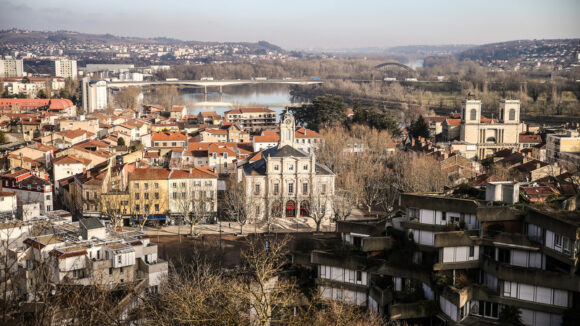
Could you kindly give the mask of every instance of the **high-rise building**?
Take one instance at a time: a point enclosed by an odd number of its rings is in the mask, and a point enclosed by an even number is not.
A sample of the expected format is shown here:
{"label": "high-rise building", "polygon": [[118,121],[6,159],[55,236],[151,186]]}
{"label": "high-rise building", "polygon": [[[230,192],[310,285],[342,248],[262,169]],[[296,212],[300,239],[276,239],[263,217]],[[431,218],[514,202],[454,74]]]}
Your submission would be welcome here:
{"label": "high-rise building", "polygon": [[24,70],[23,67],[23,60],[9,59],[0,59],[0,77],[20,77],[25,76]]}
{"label": "high-rise building", "polygon": [[101,80],[97,81],[91,81],[88,77],[84,77],[82,81],[82,85],[83,107],[84,113],[89,113],[93,112],[97,110],[102,110],[106,108],[108,103],[107,96],[107,86],[106,81]]}
{"label": "high-rise building", "polygon": [[76,79],[77,77],[77,64],[76,60],[56,60],[53,62],[52,71],[53,75],[58,77],[62,77]]}

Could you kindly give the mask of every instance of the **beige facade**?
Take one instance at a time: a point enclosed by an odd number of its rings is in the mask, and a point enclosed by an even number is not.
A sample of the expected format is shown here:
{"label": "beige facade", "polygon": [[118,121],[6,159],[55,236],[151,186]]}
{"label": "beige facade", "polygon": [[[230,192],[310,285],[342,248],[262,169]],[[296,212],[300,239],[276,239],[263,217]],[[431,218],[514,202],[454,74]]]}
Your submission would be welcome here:
{"label": "beige facade", "polygon": [[562,153],[565,152],[580,152],[580,133],[573,131],[568,131],[564,134],[548,134],[546,138],[546,157],[549,162],[555,162],[559,160]]}
{"label": "beige facade", "polygon": [[305,152],[295,148],[295,125],[293,116],[287,113],[281,120],[280,133],[280,141],[277,147],[270,148],[262,152],[262,159],[255,162],[245,164],[238,171],[238,181],[243,183],[246,191],[248,200],[252,201],[251,205],[255,207],[253,212],[257,219],[266,219],[280,217],[294,217],[309,216],[315,207],[322,207],[326,218],[332,216],[332,201],[334,193],[335,174],[325,166],[316,162],[315,154]]}
{"label": "beige facade", "polygon": [[477,148],[477,157],[484,158],[503,148],[510,148],[517,149],[519,146],[519,134],[525,130],[524,125],[520,121],[520,100],[503,100],[500,102],[498,119],[489,119],[481,116],[481,100],[464,100],[461,115],[461,119],[460,140],[466,143],[475,144]]}

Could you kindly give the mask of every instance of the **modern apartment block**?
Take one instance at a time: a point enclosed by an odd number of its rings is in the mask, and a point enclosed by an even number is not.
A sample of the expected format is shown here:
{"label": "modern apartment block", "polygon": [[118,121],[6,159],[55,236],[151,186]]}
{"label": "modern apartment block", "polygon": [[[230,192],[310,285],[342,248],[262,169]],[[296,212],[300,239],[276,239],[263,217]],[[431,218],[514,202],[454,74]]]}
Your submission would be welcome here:
{"label": "modern apartment block", "polygon": [[332,245],[328,242],[315,244],[310,250],[294,251],[294,263],[309,266],[316,272],[316,286],[323,298],[351,303],[379,312],[388,319],[420,324],[444,325],[500,325],[510,313],[518,312],[524,325],[544,325],[579,324],[574,310],[580,308],[580,274],[578,259],[580,216],[573,197],[542,205],[519,202],[519,185],[509,182],[487,184],[486,189],[464,189],[445,194],[421,193],[402,194],[400,198],[400,213],[390,221],[374,219],[366,220],[340,221],[337,226],[342,240]]}
{"label": "modern apartment block", "polygon": [[577,168],[580,164],[580,134],[576,131],[569,130],[561,134],[548,134],[546,138],[546,157],[549,162],[560,162],[562,165]]}
{"label": "modern apartment block", "polygon": [[78,74],[77,73],[77,60],[54,60],[52,68],[52,72],[54,76],[75,79],[77,79]]}
{"label": "modern apartment block", "polygon": [[24,70],[23,67],[23,60],[9,59],[0,59],[0,77],[20,77],[25,76]]}
{"label": "modern apartment block", "polygon": [[275,111],[265,108],[241,108],[239,109],[229,110],[224,113],[225,120],[228,122],[238,122],[243,129],[252,132],[258,132],[262,130],[271,130],[276,129],[277,125],[276,120],[276,115]]}

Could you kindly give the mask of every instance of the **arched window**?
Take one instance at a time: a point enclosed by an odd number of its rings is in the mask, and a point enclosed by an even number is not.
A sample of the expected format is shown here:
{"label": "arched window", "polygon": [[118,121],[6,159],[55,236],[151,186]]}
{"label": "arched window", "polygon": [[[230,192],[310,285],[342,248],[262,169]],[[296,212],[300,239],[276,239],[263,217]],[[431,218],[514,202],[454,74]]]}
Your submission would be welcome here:
{"label": "arched window", "polygon": [[279,200],[275,200],[272,205],[271,210],[272,217],[281,217],[282,205],[282,204]]}
{"label": "arched window", "polygon": [[290,201],[287,201],[285,209],[286,215],[286,217],[295,217],[296,215],[296,203],[292,200],[288,200]]}
{"label": "arched window", "polygon": [[509,120],[513,120],[517,119],[515,117],[516,113],[515,109],[510,109],[509,114]]}
{"label": "arched window", "polygon": [[470,120],[476,120],[477,118],[477,110],[475,109],[471,109],[470,114]]}
{"label": "arched window", "polygon": [[302,217],[306,217],[310,216],[310,205],[308,201],[306,200],[305,200],[300,203],[300,214]]}
{"label": "arched window", "polygon": [[486,140],[487,143],[496,143],[496,138],[494,137],[488,137]]}

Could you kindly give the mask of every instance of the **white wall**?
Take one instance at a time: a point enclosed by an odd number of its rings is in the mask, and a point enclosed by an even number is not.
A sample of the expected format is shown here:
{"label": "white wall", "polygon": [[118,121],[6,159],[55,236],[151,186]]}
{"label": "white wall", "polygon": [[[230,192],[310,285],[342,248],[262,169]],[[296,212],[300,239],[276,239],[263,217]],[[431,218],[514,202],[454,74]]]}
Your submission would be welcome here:
{"label": "white wall", "polygon": [[362,285],[367,285],[368,279],[368,273],[364,271],[360,271],[360,280],[357,280],[357,271],[344,268],[324,265],[319,265],[319,278],[331,280],[344,283],[348,283]]}
{"label": "white wall", "polygon": [[355,291],[330,287],[323,286],[319,286],[319,292],[322,297],[329,300],[341,301],[355,305],[364,306],[367,304],[367,294],[364,292]]}
{"label": "white wall", "polygon": [[558,326],[562,325],[562,316],[557,314],[552,314],[544,312],[536,311],[520,308],[522,320],[523,323],[527,325],[538,326]]}
{"label": "white wall", "polygon": [[439,302],[441,310],[450,318],[454,321],[457,321],[457,317],[458,313],[457,306],[456,306],[448,300],[442,296],[440,296],[440,300]]}
{"label": "white wall", "polygon": [[568,291],[526,284],[507,281],[503,281],[503,289],[501,295],[504,297],[516,298],[521,300],[530,301],[538,303],[549,304],[564,307],[568,307]]}
{"label": "white wall", "polygon": [[479,246],[473,246],[474,252],[473,256],[469,256],[470,252],[470,246],[460,246],[458,247],[446,247],[442,249],[443,253],[443,263],[449,263],[460,262],[473,261],[478,260],[479,256]]}
{"label": "white wall", "polygon": [[434,233],[430,231],[418,230],[412,230],[413,234],[414,241],[419,244],[423,245],[432,246],[434,245]]}

